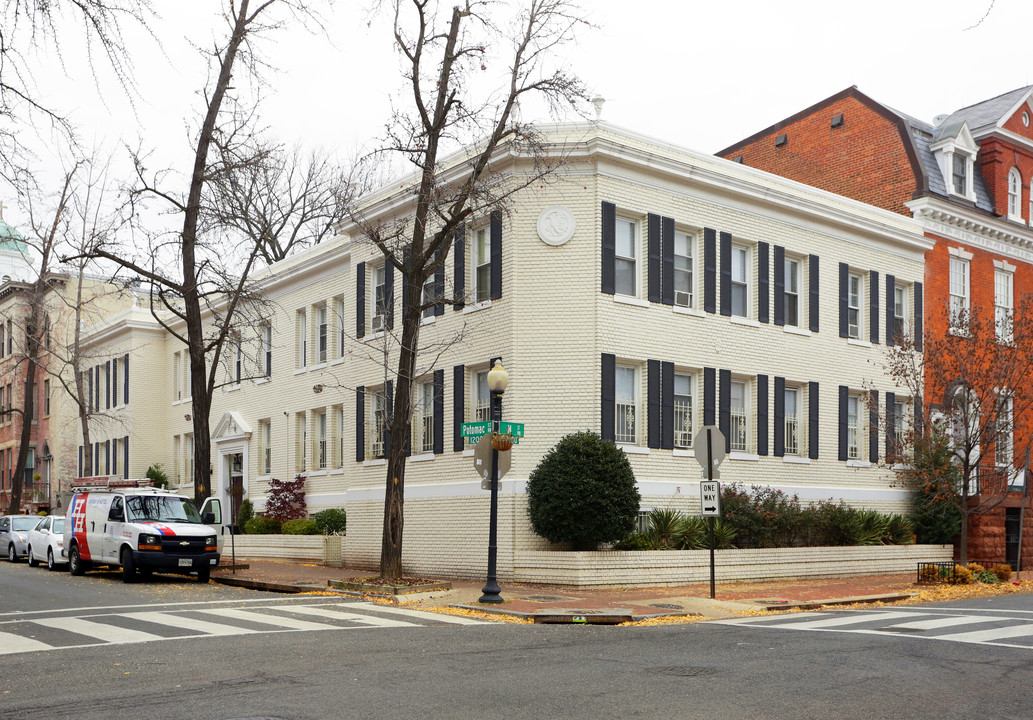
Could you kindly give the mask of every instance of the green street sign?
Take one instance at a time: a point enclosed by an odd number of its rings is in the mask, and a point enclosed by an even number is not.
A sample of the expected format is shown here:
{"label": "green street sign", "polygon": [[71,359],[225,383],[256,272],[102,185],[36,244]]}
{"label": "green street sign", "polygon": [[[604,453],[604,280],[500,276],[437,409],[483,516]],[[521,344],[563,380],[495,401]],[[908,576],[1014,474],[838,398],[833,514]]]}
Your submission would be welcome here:
{"label": "green street sign", "polygon": [[525,427],[523,423],[507,422],[500,422],[500,433],[504,435],[508,434],[515,438],[520,438],[524,437],[524,429]]}
{"label": "green street sign", "polygon": [[490,433],[492,426],[491,421],[483,421],[479,422],[474,422],[462,423],[461,428],[461,437],[473,439],[479,438]]}

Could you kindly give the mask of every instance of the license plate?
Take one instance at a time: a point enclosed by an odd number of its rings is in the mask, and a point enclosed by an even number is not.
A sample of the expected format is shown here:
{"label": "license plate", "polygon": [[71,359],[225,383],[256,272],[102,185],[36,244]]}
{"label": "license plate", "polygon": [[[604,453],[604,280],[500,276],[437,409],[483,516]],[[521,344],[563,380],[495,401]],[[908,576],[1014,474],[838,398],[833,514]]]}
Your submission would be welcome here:
{"label": "license plate", "polygon": [[179,559],[177,564],[181,567],[192,567],[192,560],[188,558],[184,559]]}

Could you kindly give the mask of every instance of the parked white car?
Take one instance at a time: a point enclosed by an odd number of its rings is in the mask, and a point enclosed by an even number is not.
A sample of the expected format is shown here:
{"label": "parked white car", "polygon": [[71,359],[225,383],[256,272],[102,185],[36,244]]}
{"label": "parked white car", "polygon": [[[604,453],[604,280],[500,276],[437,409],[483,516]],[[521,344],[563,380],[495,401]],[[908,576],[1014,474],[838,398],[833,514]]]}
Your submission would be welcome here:
{"label": "parked white car", "polygon": [[63,556],[63,533],[65,518],[61,516],[47,516],[28,535],[28,563],[32,568],[45,561],[49,570],[54,570],[57,564],[67,564],[67,558]]}

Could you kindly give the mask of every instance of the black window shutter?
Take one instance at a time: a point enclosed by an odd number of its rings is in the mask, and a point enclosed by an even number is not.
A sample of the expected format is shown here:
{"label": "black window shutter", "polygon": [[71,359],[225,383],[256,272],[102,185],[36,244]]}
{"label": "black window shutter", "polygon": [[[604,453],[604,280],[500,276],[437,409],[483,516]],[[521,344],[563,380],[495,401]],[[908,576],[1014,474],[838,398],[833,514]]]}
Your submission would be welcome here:
{"label": "black window shutter", "polygon": [[616,366],[615,355],[603,353],[601,357],[601,436],[603,440],[615,441],[615,372]]}
{"label": "black window shutter", "polygon": [[718,385],[719,403],[718,413],[719,419],[718,426],[725,438],[726,442],[726,452],[730,451],[730,400],[731,370],[721,369],[719,371]]}
{"label": "black window shutter", "polygon": [[105,409],[110,409],[111,405],[112,393],[113,390],[111,380],[111,360],[105,362]]}
{"label": "black window shutter", "polygon": [[[770,319],[769,313],[770,295],[770,253],[769,244],[761,241],[758,245],[758,321],[764,323],[768,323]],[[777,277],[777,262],[776,264],[776,279]]]}
{"label": "black window shutter", "polygon": [[818,459],[819,455],[819,383],[815,382],[809,382],[808,413],[808,457],[811,459]]}
{"label": "black window shutter", "polygon": [[444,442],[443,438],[444,428],[444,369],[439,369],[434,371],[433,376],[433,454],[443,454],[444,450]]}
{"label": "black window shutter", "polygon": [[615,204],[603,201],[601,207],[601,291],[606,294],[615,295],[615,246],[616,224],[616,209]]}
{"label": "black window shutter", "polygon": [[464,304],[466,271],[465,270],[466,249],[465,238],[465,225],[461,224],[455,228],[453,246],[454,276],[453,281],[456,303],[452,306],[455,311],[461,310]]}
{"label": "black window shutter", "polygon": [[895,393],[891,392],[886,392],[885,397],[886,406],[885,419],[885,455],[888,460],[896,455],[896,449],[894,439],[894,429],[896,424],[895,411]]}
{"label": "black window shutter", "polygon": [[661,362],[661,436],[660,447],[664,449],[672,449],[674,445],[673,440],[674,424],[673,405],[674,383],[674,364],[670,362]]}
{"label": "black window shutter", "polygon": [[456,365],[453,369],[453,452],[460,452],[464,450],[464,442],[461,427],[465,419],[466,376],[465,365]]}
{"label": "black window shutter", "polygon": [[878,443],[879,421],[879,411],[878,407],[879,399],[879,394],[877,390],[870,390],[870,396],[869,419],[869,461],[872,463],[878,463]]}
{"label": "black window shutter", "polygon": [[849,390],[848,386],[840,385],[838,393],[839,400],[838,413],[838,459],[844,461],[848,459],[848,410]]}
{"label": "black window shutter", "polygon": [[673,307],[674,301],[674,242],[675,224],[673,218],[663,217],[661,221],[661,242],[662,270],[661,277],[662,303]]}
{"label": "black window shutter", "polygon": [[[442,261],[435,272],[433,285],[435,298],[444,299],[445,283],[445,269],[444,264]],[[434,316],[440,316],[444,314],[445,302],[437,302],[434,307],[433,312]],[[443,249],[438,252],[438,256],[445,250]]]}
{"label": "black window shutter", "polygon": [[774,249],[774,298],[773,321],[774,325],[779,326],[784,326],[785,322],[785,264],[784,247],[775,244]]}
{"label": "black window shutter", "polygon": [[849,266],[845,263],[839,263],[839,336],[845,338],[849,337],[848,302]]}
{"label": "black window shutter", "polygon": [[708,313],[715,313],[717,309],[716,302],[717,270],[716,231],[705,227],[704,232],[704,311]]}
{"label": "black window shutter", "polygon": [[774,417],[773,440],[773,454],[778,457],[784,456],[785,420],[785,378],[776,376],[774,379]]}
{"label": "black window shutter", "polygon": [[123,404],[129,404],[129,390],[130,386],[129,371],[129,355],[128,353],[124,355],[123,376]]}
{"label": "black window shutter", "polygon": [[661,229],[661,219],[659,215],[649,213],[647,217],[647,295],[649,302],[661,302],[661,278],[662,266]]}
{"label": "black window shutter", "polygon": [[763,456],[768,455],[768,375],[757,375],[757,454]]}
{"label": "black window shutter", "polygon": [[129,470],[129,436],[125,436],[123,439],[123,469],[124,477],[127,478],[131,477]]}
{"label": "black window shutter", "polygon": [[811,332],[819,332],[819,313],[820,301],[819,278],[819,257],[816,255],[810,255],[808,276],[809,282],[809,328]]}
{"label": "black window shutter", "polygon": [[502,216],[500,211],[496,210],[490,213],[490,254],[491,258],[490,275],[490,296],[492,300],[502,299],[502,245],[503,237]]}
{"label": "black window shutter", "polygon": [[878,343],[880,335],[879,330],[879,273],[875,270],[870,271],[869,288],[870,311],[869,316],[870,342],[874,344]]}
{"label": "black window shutter", "polygon": [[893,345],[896,339],[894,335],[895,313],[895,276],[887,274],[885,278],[886,293],[885,298],[886,302],[885,319],[885,344],[889,346]]}
{"label": "black window shutter", "polygon": [[383,391],[385,393],[386,415],[385,422],[387,426],[384,430],[383,435],[384,441],[383,445],[384,449],[384,456],[387,457],[391,451],[391,445],[392,441],[390,429],[393,415],[393,382],[387,379]]}
{"label": "black window shutter", "polygon": [[716,382],[715,369],[706,367],[703,371],[704,384],[703,395],[704,425],[715,425],[715,396]]}
{"label": "black window shutter", "polygon": [[111,446],[111,441],[107,440],[104,444],[105,450],[105,474],[111,474],[111,461],[112,457]]}
{"label": "black window shutter", "polygon": [[[98,442],[93,444],[94,455],[93,472],[94,475],[100,475],[100,452],[101,444]],[[191,463],[193,460],[191,457]]]}
{"label": "black window shutter", "polygon": [[365,334],[365,326],[366,310],[365,306],[366,294],[366,273],[365,262],[357,263],[356,270],[356,338],[362,338]]}
{"label": "black window shutter", "polygon": [[95,407],[98,411],[101,410],[101,365],[98,364],[95,368],[95,375],[96,379],[95,386]]}
{"label": "black window shutter", "polygon": [[394,297],[394,265],[389,260],[385,260],[385,294],[386,312],[385,325],[388,330],[393,329],[395,300]]}
{"label": "black window shutter", "polygon": [[661,370],[660,361],[651,359],[647,363],[647,447],[657,449],[661,447],[661,385],[660,378]]}
{"label": "black window shutter", "polygon": [[365,391],[364,386],[358,386],[356,390],[355,423],[356,451],[355,460],[359,462],[365,461],[365,449],[364,445],[365,437],[364,419],[365,403]]}
{"label": "black window shutter", "polygon": [[916,282],[913,287],[914,293],[914,319],[913,323],[914,329],[914,342],[916,350],[922,351],[923,343],[923,284],[920,282]]}
{"label": "black window shutter", "polygon": [[722,231],[720,234],[720,314],[724,316],[731,316],[731,251],[732,247],[731,234]]}

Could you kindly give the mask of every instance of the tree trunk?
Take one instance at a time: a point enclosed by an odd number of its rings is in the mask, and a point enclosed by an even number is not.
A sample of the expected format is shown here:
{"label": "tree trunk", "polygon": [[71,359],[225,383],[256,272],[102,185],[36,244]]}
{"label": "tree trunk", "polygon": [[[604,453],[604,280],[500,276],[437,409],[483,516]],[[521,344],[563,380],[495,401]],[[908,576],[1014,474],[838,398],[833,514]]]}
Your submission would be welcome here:
{"label": "tree trunk", "polygon": [[37,330],[40,326],[40,302],[33,302],[26,330],[26,362],[24,387],[22,421],[17,459],[12,478],[12,491],[8,514],[18,514],[21,505],[24,479],[31,439],[32,422],[34,415],[35,380],[37,372],[38,343]]}

